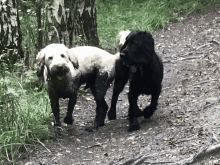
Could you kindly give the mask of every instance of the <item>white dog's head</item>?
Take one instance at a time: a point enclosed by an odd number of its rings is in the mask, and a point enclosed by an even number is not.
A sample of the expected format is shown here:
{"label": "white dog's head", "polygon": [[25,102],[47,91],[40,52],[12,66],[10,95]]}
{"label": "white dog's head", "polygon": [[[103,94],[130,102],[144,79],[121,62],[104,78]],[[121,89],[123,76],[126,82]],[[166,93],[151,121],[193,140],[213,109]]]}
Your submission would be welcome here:
{"label": "white dog's head", "polygon": [[61,44],[51,44],[47,46],[39,52],[36,58],[37,73],[38,77],[44,76],[44,80],[47,80],[48,76],[55,78],[61,81],[70,70],[71,65],[72,66],[76,69],[78,69],[78,62],[77,57],[76,57],[72,55],[68,54],[68,50],[69,50],[65,45]]}

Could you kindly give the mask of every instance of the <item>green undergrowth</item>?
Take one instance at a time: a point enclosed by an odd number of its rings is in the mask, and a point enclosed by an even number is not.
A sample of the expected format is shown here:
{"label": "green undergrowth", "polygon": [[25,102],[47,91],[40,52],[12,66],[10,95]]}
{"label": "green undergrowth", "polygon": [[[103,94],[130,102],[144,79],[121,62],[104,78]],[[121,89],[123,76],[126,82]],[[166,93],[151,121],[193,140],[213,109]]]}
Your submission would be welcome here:
{"label": "green undergrowth", "polygon": [[182,15],[187,15],[190,13],[195,12],[204,7],[208,4],[215,3],[219,2],[219,0],[97,0],[97,13],[98,33],[100,41],[101,46],[105,49],[116,49],[116,45],[115,43],[118,32],[122,30],[144,30],[151,31],[161,29],[167,26],[170,22],[177,21],[178,17]]}
{"label": "green undergrowth", "polygon": [[0,151],[1,155],[0,160],[0,164],[3,164],[3,160],[7,160],[12,163],[14,163],[14,159],[19,156],[19,153],[26,150],[38,142],[38,143],[42,140],[48,139],[50,136],[48,129],[49,121],[48,121],[51,114],[47,92],[44,90],[40,90],[31,82],[34,82],[34,78],[36,73],[33,71],[28,71],[21,75],[17,75],[16,72],[12,73],[6,70],[1,69],[0,76],[0,140]]}

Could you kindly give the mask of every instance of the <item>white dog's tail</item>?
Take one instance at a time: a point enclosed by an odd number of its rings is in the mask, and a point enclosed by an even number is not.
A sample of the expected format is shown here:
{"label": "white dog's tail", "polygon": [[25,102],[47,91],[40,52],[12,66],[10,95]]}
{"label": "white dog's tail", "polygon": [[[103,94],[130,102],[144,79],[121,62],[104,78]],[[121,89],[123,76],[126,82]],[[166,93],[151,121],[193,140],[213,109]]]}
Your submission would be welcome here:
{"label": "white dog's tail", "polygon": [[128,31],[120,31],[117,36],[117,44],[119,45],[117,45],[119,49],[119,51],[124,44],[126,40],[126,38],[130,33],[132,31],[126,30]]}

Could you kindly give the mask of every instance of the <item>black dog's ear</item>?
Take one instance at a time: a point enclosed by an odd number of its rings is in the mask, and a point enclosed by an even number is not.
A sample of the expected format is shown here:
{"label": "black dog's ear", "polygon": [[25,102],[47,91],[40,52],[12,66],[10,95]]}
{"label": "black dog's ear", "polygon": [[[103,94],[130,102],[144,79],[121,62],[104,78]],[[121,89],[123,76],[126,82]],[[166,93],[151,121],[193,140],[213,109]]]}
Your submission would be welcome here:
{"label": "black dog's ear", "polygon": [[75,55],[73,50],[71,49],[69,49],[66,51],[70,61],[71,61],[75,69],[78,69],[79,68],[78,59],[76,55]]}

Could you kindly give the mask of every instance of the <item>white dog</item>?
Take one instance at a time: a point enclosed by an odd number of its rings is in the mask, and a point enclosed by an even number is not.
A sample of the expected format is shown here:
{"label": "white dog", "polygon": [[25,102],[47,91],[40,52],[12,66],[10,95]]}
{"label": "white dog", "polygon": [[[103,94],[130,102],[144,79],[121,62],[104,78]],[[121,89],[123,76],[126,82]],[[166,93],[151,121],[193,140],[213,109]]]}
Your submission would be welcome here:
{"label": "white dog", "polygon": [[116,70],[124,71],[122,67],[117,68],[117,63],[120,63],[119,53],[115,55],[113,55],[101,49],[95,47],[87,46],[81,46],[74,48],[70,49],[66,48],[63,44],[51,44],[46,47],[39,52],[36,58],[37,62],[37,73],[39,77],[44,76],[44,80],[47,82],[48,89],[48,93],[50,100],[51,106],[55,119],[55,125],[60,125],[59,108],[59,98],[69,98],[68,108],[66,117],[64,118],[64,122],[68,124],[72,124],[72,113],[76,103],[78,88],[84,83],[86,83],[86,86],[90,88],[94,96],[97,105],[96,110],[95,127],[103,126],[106,114],[108,107],[104,98],[107,90],[110,84],[114,79],[116,75]]}

